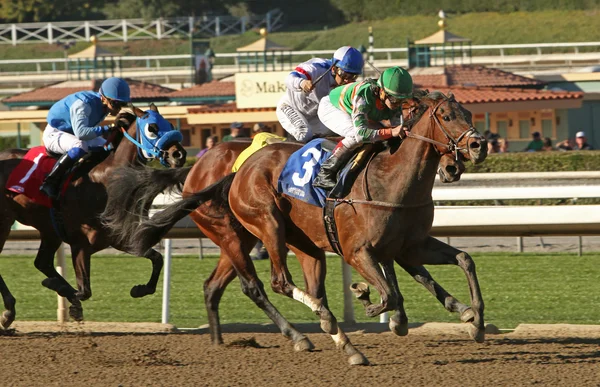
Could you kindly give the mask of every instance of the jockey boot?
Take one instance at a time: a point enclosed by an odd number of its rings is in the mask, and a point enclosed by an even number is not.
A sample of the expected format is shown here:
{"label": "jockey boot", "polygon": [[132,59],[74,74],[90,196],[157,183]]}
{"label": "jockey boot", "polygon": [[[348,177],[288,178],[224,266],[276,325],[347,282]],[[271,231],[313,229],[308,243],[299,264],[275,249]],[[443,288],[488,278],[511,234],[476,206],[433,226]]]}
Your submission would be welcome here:
{"label": "jockey boot", "polygon": [[337,182],[337,175],[340,170],[346,163],[349,160],[353,153],[352,149],[346,147],[340,142],[336,147],[330,157],[323,163],[319,172],[312,184],[315,187],[322,188],[328,191],[332,189]]}
{"label": "jockey boot", "polygon": [[78,159],[73,159],[66,153],[60,157],[49,174],[46,177],[40,189],[43,193],[49,197],[54,200],[58,199],[60,191],[60,187],[59,186],[63,176],[75,163]]}

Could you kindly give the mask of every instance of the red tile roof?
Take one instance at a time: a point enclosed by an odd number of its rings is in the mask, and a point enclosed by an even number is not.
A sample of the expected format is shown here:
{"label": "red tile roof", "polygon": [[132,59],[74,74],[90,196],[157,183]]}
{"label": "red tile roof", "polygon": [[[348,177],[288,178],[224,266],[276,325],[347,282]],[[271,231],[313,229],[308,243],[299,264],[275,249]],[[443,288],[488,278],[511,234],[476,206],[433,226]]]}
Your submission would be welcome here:
{"label": "red tile roof", "polygon": [[195,114],[221,113],[226,112],[246,112],[269,111],[274,111],[277,109],[274,107],[252,108],[246,108],[238,109],[236,104],[234,101],[233,103],[219,104],[212,104],[202,105],[198,107],[188,108],[188,113]]}
{"label": "red tile roof", "polygon": [[[92,90],[98,91],[103,80],[91,80],[89,81],[66,81],[42,87],[23,93],[12,96],[4,99],[3,103],[21,103],[30,102],[34,104],[37,102],[55,102],[69,95],[79,91]],[[175,90],[173,89],[150,83],[130,79],[126,79],[130,87],[132,100],[137,101],[160,100],[167,100],[167,95]]]}
{"label": "red tile roof", "polygon": [[182,98],[209,97],[220,96],[231,96],[235,99],[235,83],[230,81],[212,81],[210,82],[179,90],[168,94],[168,97],[173,99]]}
{"label": "red tile roof", "polygon": [[511,102],[530,101],[554,100],[578,99],[583,98],[584,92],[555,91],[507,88],[471,87],[455,87],[449,88],[435,88],[447,95],[451,90],[458,101],[464,104],[485,103]]}
{"label": "red tile roof", "polygon": [[443,69],[440,69],[440,73],[435,73],[435,69],[431,69],[433,73],[414,71],[413,78],[414,83],[420,87],[434,86],[438,87],[443,86],[463,86],[496,87],[535,87],[540,88],[546,84],[538,80],[525,77],[497,69],[482,66],[468,65],[459,65],[455,66],[448,66]]}

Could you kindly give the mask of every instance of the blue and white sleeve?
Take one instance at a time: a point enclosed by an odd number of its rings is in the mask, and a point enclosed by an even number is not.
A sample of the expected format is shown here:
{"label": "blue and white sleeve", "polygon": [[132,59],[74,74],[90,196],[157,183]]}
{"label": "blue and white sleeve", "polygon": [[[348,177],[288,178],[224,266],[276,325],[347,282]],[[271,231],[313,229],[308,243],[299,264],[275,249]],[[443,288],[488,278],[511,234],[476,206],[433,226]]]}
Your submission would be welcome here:
{"label": "blue and white sleeve", "polygon": [[75,101],[70,108],[71,125],[75,136],[82,140],[90,140],[101,136],[106,130],[106,126],[89,127],[89,117],[91,113],[91,107],[82,101]]}

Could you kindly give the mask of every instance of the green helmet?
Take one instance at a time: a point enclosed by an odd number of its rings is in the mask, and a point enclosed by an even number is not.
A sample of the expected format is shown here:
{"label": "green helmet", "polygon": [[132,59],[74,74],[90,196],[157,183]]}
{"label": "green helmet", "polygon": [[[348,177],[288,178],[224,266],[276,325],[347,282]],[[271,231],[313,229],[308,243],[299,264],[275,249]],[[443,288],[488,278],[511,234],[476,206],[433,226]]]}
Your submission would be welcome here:
{"label": "green helmet", "polygon": [[412,97],[413,83],[412,78],[408,71],[398,66],[386,69],[381,75],[377,83],[384,90],[386,94],[396,98],[408,98]]}

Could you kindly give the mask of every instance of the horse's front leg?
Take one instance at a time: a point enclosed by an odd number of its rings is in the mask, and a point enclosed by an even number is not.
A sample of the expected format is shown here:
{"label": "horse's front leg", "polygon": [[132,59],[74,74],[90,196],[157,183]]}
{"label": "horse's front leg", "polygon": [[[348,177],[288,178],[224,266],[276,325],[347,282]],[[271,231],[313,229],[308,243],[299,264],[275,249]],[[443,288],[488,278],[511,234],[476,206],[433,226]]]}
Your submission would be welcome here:
{"label": "horse's front leg", "polygon": [[458,265],[464,272],[467,278],[471,299],[471,304],[473,315],[472,328],[469,332],[471,337],[478,342],[483,342],[485,338],[484,311],[484,303],[482,297],[479,283],[477,278],[475,264],[472,258],[465,252],[457,249],[430,236],[423,244],[407,250],[405,256],[408,262],[401,262],[413,265],[422,265],[429,264],[434,265],[451,264]]}
{"label": "horse's front leg", "polygon": [[435,296],[438,301],[451,313],[458,313],[462,322],[473,322],[474,314],[472,310],[469,306],[462,303],[444,289],[441,285],[436,282],[426,268],[422,266],[412,266],[401,264],[399,259],[396,260],[403,269],[413,277],[413,279],[422,285]]}
{"label": "horse's front leg", "polygon": [[147,258],[151,261],[152,265],[152,271],[151,276],[147,284],[134,285],[130,292],[131,297],[135,298],[139,298],[143,297],[147,295],[154,294],[156,290],[159,278],[164,262],[162,254],[155,250],[151,248],[144,253],[143,257]]}
{"label": "horse's front leg", "polygon": [[72,262],[78,287],[77,297],[82,301],[88,300],[92,295],[90,278],[91,268],[91,253],[89,247],[85,247],[78,244],[72,243],[71,248]]}
{"label": "horse's front leg", "polygon": [[[381,303],[377,304],[373,304],[368,297],[368,286],[360,284],[352,284],[351,289],[357,296],[365,308],[367,316],[374,317],[384,312],[391,310],[397,310],[398,304],[402,302],[400,293],[394,289],[394,282],[397,290],[397,283],[395,274],[392,275],[393,279],[387,279],[381,269],[379,264],[364,246],[353,253],[349,253],[345,258],[348,264],[355,268],[357,271],[366,281],[377,289],[381,297]],[[393,273],[393,262],[386,262],[381,264],[387,267],[386,272]],[[360,291],[364,291],[367,296],[359,296]],[[351,251],[351,249],[345,249]]]}
{"label": "horse's front leg", "polygon": [[15,307],[16,301],[14,297],[11,293],[6,284],[0,275],[0,294],[2,295],[4,307],[5,309],[0,316],[0,330],[8,329],[14,320],[16,316],[16,312]]}

